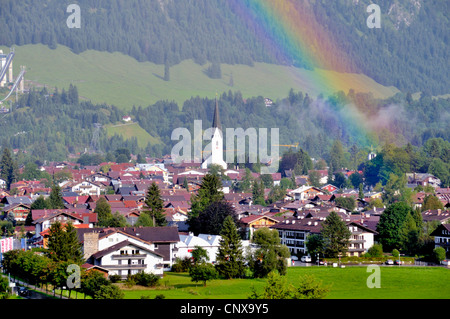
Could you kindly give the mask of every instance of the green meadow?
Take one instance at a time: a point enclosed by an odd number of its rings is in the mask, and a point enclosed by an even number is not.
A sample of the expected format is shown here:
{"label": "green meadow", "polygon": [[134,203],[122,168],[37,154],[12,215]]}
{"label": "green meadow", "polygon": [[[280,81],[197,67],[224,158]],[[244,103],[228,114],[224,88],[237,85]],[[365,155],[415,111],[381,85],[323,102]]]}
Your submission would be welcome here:
{"label": "green meadow", "polygon": [[[347,93],[350,88],[360,92],[372,92],[375,97],[388,97],[398,92],[396,88],[383,86],[363,74],[351,74],[317,69],[313,71],[284,66],[256,62],[254,66],[221,64],[222,79],[210,79],[205,72],[210,63],[201,66],[188,59],[170,68],[170,81],[164,81],[164,66],[148,62],[139,62],[133,58],[117,52],[112,53],[89,50],[75,55],[69,48],[60,45],[53,50],[42,44],[15,46],[16,54],[13,63],[15,76],[19,73],[21,64],[26,66],[26,86],[67,88],[71,83],[77,86],[80,97],[96,103],[112,104],[129,111],[134,105],[145,107],[159,100],[173,100],[181,106],[184,101],[195,96],[214,98],[215,94],[225,92],[229,90],[240,91],[244,97],[263,96],[274,100],[286,97],[291,87],[315,97],[320,93],[328,94],[334,92],[319,92],[316,85],[322,83],[330,83],[334,85],[333,90],[342,90]],[[10,52],[8,47],[0,46],[4,53]],[[231,76],[233,80],[233,87],[229,86]]]}
{"label": "green meadow", "polygon": [[[326,299],[450,299],[450,269],[439,267],[380,266],[380,288],[371,288],[367,287],[367,281],[372,272],[367,272],[367,267],[356,266],[341,268],[309,266],[311,267],[297,267],[289,268],[287,274],[287,282],[297,287],[300,279],[304,274],[312,274],[326,286],[330,289]],[[153,298],[158,295],[164,295],[166,299],[247,299],[250,294],[252,285],[260,293],[265,285],[267,279],[246,279],[218,280],[208,281],[206,287],[199,283],[192,282],[188,274],[167,272],[161,280],[159,287],[152,289],[142,287],[138,288],[123,289],[126,299],[139,299],[143,296]]]}
{"label": "green meadow", "polygon": [[108,136],[121,135],[125,139],[131,139],[132,137],[136,137],[137,141],[139,147],[144,148],[147,146],[148,142],[152,144],[160,144],[161,140],[152,136],[146,131],[137,123],[124,123],[126,124],[109,125],[105,127]]}

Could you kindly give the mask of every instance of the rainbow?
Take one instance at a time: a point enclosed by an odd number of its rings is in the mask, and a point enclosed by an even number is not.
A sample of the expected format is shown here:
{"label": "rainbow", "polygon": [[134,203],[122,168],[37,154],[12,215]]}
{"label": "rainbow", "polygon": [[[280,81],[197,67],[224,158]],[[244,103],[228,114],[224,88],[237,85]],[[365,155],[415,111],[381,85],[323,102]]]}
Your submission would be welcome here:
{"label": "rainbow", "polygon": [[[305,88],[326,96],[333,94],[346,88],[357,88],[358,83],[351,83],[349,79],[345,74],[350,72],[359,73],[349,57],[340,47],[335,38],[322,26],[313,13],[308,1],[280,0],[233,0],[229,2],[232,10],[253,30],[256,37],[270,48],[269,53],[278,61],[284,61],[308,70],[315,71],[309,73],[305,84]],[[348,105],[345,109],[329,107],[327,111],[334,115],[340,122],[354,141],[367,147],[377,144],[376,138],[378,134],[377,127],[370,124],[370,118],[363,110],[359,110],[355,105]],[[290,72],[295,73],[298,68],[292,67]],[[287,76],[295,76],[295,74],[287,74]]]}

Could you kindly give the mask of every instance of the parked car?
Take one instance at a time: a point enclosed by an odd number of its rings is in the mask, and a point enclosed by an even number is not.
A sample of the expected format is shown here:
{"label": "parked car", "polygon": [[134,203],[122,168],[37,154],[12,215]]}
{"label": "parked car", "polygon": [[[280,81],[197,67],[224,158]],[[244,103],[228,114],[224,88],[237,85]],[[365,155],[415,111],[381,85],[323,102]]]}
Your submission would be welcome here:
{"label": "parked car", "polygon": [[30,291],[27,288],[23,287],[19,287],[18,294],[23,297],[28,297],[30,295]]}
{"label": "parked car", "polygon": [[393,260],[389,259],[385,262],[387,265],[393,265],[394,264]]}
{"label": "parked car", "polygon": [[308,263],[312,261],[311,257],[309,256],[302,256],[301,258],[301,262]]}
{"label": "parked car", "polygon": [[395,262],[395,265],[400,265],[403,263],[399,260],[395,260],[394,264]]}

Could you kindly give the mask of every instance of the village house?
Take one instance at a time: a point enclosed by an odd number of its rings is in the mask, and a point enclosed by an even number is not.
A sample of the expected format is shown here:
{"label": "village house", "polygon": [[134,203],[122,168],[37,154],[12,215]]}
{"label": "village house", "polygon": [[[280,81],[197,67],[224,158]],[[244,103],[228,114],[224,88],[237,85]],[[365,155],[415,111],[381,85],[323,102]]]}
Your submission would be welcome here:
{"label": "village house", "polygon": [[178,232],[176,227],[126,227],[122,228],[107,228],[77,229],[78,237],[83,247],[84,257],[88,263],[108,270],[109,275],[119,275],[124,279],[129,275],[135,274],[139,272],[152,273],[159,276],[163,276],[163,271],[170,269],[177,256],[175,247],[179,240]]}
{"label": "village house", "polygon": [[425,187],[426,186],[432,186],[433,188],[437,188],[441,185],[441,180],[433,175],[432,174],[424,173],[417,173],[413,172],[415,173],[406,173],[407,181],[407,185],[408,187],[413,188],[420,185],[421,186]]}
{"label": "village house", "polygon": [[311,186],[302,186],[298,188],[290,191],[289,194],[293,196],[295,201],[296,200],[300,200],[311,199],[315,197],[317,195],[322,195],[324,194],[321,189]]}
{"label": "village house", "polygon": [[450,248],[450,224],[440,224],[430,235],[430,236],[434,236],[435,242],[435,248],[440,247],[444,248],[446,252],[447,257],[449,256]]}
{"label": "village house", "polygon": [[281,220],[267,214],[263,215],[251,215],[240,219],[240,227],[244,230],[246,235],[245,239],[251,239],[253,235],[254,231],[255,231],[263,227],[270,227],[280,222],[280,221]]}
{"label": "village house", "polygon": [[[299,215],[285,220],[270,227],[277,230],[278,230],[281,241],[281,243],[287,246],[292,254],[297,255],[303,255],[308,254],[306,244],[308,236],[312,234],[320,234],[322,226],[322,222],[326,219],[326,214],[321,216],[317,215],[314,218],[314,213],[310,212],[306,215]],[[375,230],[355,221],[351,221],[349,217],[344,214],[339,214],[346,224],[351,233],[347,254],[349,256],[362,256],[374,243],[374,237],[377,233]]]}
{"label": "village house", "polygon": [[5,218],[12,213],[12,217],[13,216],[15,221],[20,222],[24,222],[26,219],[30,211],[30,205],[21,203],[16,203],[3,208],[3,218]]}
{"label": "village house", "polygon": [[99,184],[85,180],[83,181],[74,183],[69,186],[68,187],[71,191],[76,193],[79,195],[100,195],[102,188]]}

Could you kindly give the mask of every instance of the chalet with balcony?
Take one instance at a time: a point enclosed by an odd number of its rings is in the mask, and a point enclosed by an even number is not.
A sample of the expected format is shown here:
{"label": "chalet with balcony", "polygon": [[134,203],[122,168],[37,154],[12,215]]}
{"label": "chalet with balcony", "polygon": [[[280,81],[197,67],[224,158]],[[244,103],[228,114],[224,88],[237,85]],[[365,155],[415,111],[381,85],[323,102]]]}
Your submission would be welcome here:
{"label": "chalet with balcony", "polygon": [[135,274],[139,272],[152,273],[156,275],[162,276],[164,270],[169,270],[177,256],[176,244],[179,240],[178,231],[176,227],[125,227],[121,228],[104,228],[82,229],[77,229],[78,237],[83,247],[84,257],[89,264],[101,267],[108,270],[109,275],[117,274],[125,278],[129,275]]}
{"label": "chalet with balcony", "polygon": [[446,251],[447,256],[449,256],[450,248],[450,224],[440,224],[430,235],[430,236],[434,236],[435,242],[435,248],[438,247],[443,247]]}

